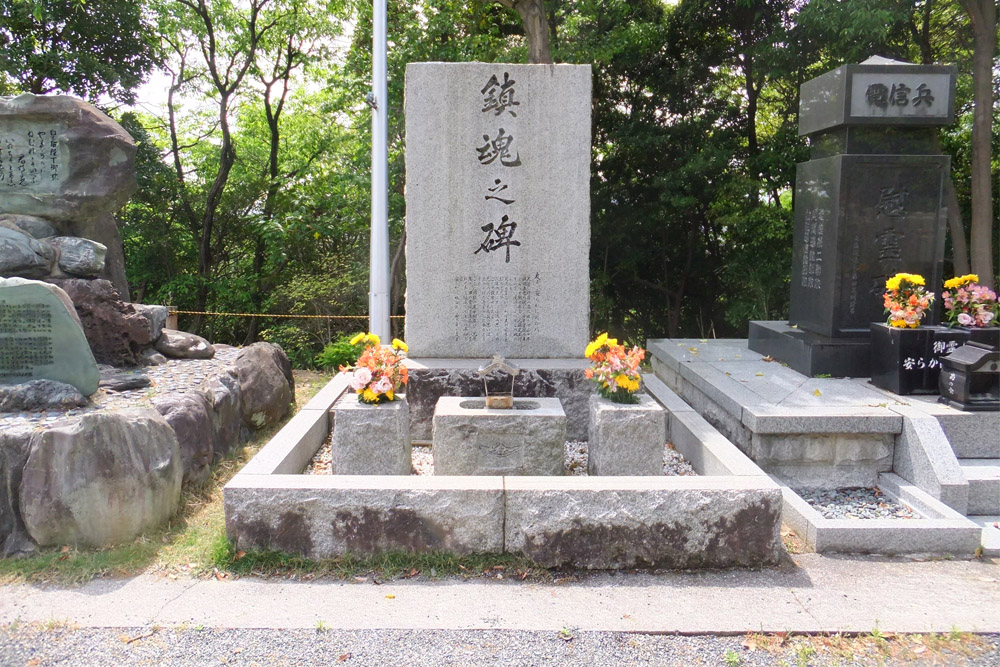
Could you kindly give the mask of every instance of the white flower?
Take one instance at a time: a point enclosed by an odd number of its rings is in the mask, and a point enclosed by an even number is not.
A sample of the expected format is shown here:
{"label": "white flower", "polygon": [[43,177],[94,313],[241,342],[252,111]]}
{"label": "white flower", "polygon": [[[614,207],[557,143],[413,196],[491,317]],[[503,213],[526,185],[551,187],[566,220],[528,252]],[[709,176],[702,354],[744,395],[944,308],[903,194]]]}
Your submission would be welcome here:
{"label": "white flower", "polygon": [[372,379],[372,374],[370,370],[364,367],[355,369],[350,382],[350,386],[356,391],[363,390]]}
{"label": "white flower", "polygon": [[959,314],[957,318],[960,325],[965,326],[969,326],[973,324],[974,320],[969,314],[963,312]]}
{"label": "white flower", "polygon": [[989,311],[985,311],[980,314],[980,319],[983,326],[987,325],[994,317],[994,313]]}

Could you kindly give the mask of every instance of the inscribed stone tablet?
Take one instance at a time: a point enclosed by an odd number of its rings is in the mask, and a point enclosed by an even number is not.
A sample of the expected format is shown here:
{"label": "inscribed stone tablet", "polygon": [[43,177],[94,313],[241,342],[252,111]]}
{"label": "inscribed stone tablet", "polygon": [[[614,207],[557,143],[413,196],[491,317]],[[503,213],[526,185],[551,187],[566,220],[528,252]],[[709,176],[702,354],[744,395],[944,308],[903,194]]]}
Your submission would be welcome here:
{"label": "inscribed stone tablet", "polygon": [[73,385],[84,395],[92,394],[98,389],[99,374],[95,360],[71,301],[62,290],[51,284],[19,278],[0,278],[0,384],[16,384],[37,379],[49,379]]}
{"label": "inscribed stone tablet", "polygon": [[406,75],[407,265],[406,336],[411,356],[444,357],[579,357],[587,344],[589,310],[589,215],[591,71],[589,66],[462,63],[410,63]]}

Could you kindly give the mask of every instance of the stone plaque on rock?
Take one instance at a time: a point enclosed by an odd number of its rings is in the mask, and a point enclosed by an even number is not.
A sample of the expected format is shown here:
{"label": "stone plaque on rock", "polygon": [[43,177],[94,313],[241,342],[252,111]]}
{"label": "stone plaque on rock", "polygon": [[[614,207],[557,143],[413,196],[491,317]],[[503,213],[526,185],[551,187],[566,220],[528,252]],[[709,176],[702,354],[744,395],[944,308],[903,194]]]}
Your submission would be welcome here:
{"label": "stone plaque on rock", "polygon": [[37,379],[48,379],[73,385],[84,395],[91,395],[97,390],[100,379],[94,356],[83,332],[80,321],[68,296],[55,285],[19,278],[0,279],[0,384],[17,384]]}
{"label": "stone plaque on rock", "polygon": [[589,330],[589,217],[591,68],[583,65],[522,65],[474,63],[410,63],[406,75],[407,267],[406,336],[411,356],[470,358],[501,354],[509,358],[578,357],[587,343]]}
{"label": "stone plaque on rock", "polygon": [[86,102],[67,96],[40,96],[24,94],[13,98],[0,98],[0,212],[32,215],[58,221],[88,218],[117,211],[136,189],[134,161],[136,149],[133,139],[120,125]]}

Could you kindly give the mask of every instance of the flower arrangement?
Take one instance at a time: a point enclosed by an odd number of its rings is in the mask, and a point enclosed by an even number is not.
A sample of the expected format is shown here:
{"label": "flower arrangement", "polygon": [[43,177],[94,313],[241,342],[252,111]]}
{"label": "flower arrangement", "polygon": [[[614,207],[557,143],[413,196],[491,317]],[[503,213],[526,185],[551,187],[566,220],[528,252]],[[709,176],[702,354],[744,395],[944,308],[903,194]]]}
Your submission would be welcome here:
{"label": "flower arrangement", "polygon": [[887,324],[892,327],[905,328],[915,328],[919,326],[921,321],[934,299],[934,294],[926,291],[924,278],[916,274],[899,273],[885,281],[886,291],[884,295],[884,303],[885,311],[888,315]]}
{"label": "flower arrangement", "polygon": [[617,403],[638,403],[638,398],[635,394],[640,386],[639,366],[645,355],[645,350],[635,346],[627,352],[624,345],[619,345],[617,339],[609,338],[607,333],[602,333],[586,347],[585,356],[594,363],[585,372],[585,376],[597,383],[599,395]]}
{"label": "flower arrangement", "polygon": [[365,349],[353,366],[341,366],[340,371],[352,373],[350,387],[357,392],[359,402],[376,405],[384,401],[393,401],[401,387],[408,383],[408,369],[401,364],[408,350],[407,346],[401,339],[393,339],[391,346],[382,346],[378,335],[370,333],[361,333],[350,340],[350,345],[366,344]]}
{"label": "flower arrangement", "polygon": [[945,311],[945,316],[949,326],[986,327],[996,323],[997,295],[990,288],[978,284],[979,278],[977,274],[968,274],[945,281],[942,295]]}

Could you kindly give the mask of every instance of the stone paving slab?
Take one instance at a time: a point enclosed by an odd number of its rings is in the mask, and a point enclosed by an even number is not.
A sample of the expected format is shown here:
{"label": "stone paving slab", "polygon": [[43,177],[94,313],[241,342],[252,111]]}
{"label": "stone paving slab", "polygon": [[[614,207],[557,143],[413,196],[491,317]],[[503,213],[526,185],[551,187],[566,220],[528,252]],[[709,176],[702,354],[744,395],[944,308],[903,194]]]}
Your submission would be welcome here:
{"label": "stone paving slab", "polygon": [[146,574],[132,579],[99,579],[75,588],[17,585],[0,587],[0,623],[65,621],[83,627],[197,626],[228,628],[315,628],[320,620],[329,628],[498,629],[559,630],[564,627],[580,630],[668,633],[818,632],[869,632],[876,627],[885,632],[1000,631],[1000,568],[997,560],[974,561],[950,560],[916,561],[899,558],[827,556],[801,553],[781,567],[653,574],[619,572],[572,576],[545,583],[521,583],[512,581],[408,580],[382,583],[265,581],[256,578],[176,580]]}

